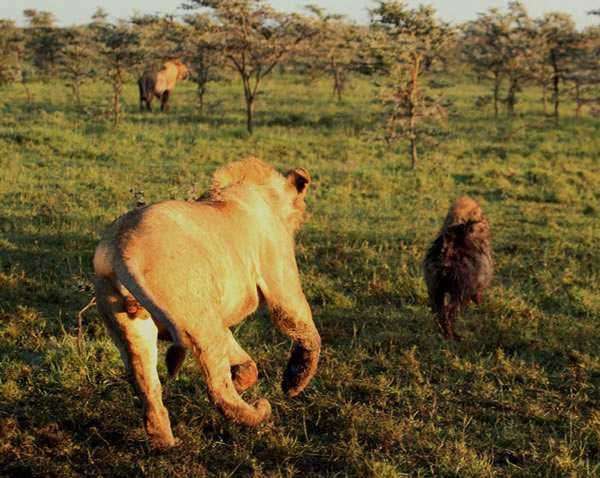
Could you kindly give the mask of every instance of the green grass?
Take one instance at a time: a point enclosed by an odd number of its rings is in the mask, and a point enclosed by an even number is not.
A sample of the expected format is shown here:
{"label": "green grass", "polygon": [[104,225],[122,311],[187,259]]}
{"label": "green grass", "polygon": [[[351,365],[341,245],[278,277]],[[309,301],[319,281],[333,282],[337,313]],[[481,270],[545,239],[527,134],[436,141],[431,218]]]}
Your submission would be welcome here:
{"label": "green grass", "polygon": [[[237,82],[212,87],[205,116],[195,111],[193,85],[177,87],[171,114],[139,114],[133,83],[126,88],[127,117],[116,131],[105,118],[110,92],[103,84],[91,84],[84,90],[85,112],[78,113],[60,84],[33,84],[34,103],[29,106],[22,87],[6,88],[0,101],[0,476],[200,476],[204,471],[217,476],[557,476],[600,476],[600,119],[574,117],[568,103],[559,130],[542,115],[537,92],[526,90],[517,108],[528,115],[493,122],[490,110],[475,109],[474,98],[487,92],[484,85],[458,84],[447,92],[454,103],[445,135],[422,149],[418,170],[409,170],[405,144],[389,150],[377,138],[378,113],[368,81],[356,81],[343,104],[333,103],[328,83],[304,85],[299,77],[271,78],[258,105],[256,134],[250,138],[245,133],[242,100]],[[264,395],[274,405],[271,421],[255,430],[227,423],[210,403],[197,365],[189,358],[178,379],[166,386],[165,399],[181,446],[165,455],[152,455],[147,449],[139,404],[123,374],[121,361],[94,309],[85,316],[85,347],[78,352],[75,315],[93,294],[89,289],[93,249],[107,223],[134,206],[133,191],[143,190],[147,202],[186,197],[193,186],[202,192],[216,166],[253,154],[281,168],[306,167],[315,179],[309,198],[310,219],[298,237],[297,253],[306,293],[324,341],[319,373],[303,395],[287,401],[279,388],[290,342],[275,330],[263,312],[245,322],[234,333],[260,366],[260,383],[245,395],[250,400]],[[452,198],[467,193],[480,201],[492,224],[496,277],[483,306],[466,312],[458,322],[462,343],[443,342],[429,311],[420,265]]]}

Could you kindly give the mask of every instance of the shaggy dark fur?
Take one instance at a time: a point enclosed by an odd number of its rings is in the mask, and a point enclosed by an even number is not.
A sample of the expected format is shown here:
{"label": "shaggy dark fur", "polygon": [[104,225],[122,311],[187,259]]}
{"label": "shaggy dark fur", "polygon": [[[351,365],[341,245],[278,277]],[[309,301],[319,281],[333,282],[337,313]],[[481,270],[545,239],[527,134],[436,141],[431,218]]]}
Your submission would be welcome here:
{"label": "shaggy dark fur", "polygon": [[424,263],[424,271],[432,310],[437,316],[444,338],[458,341],[460,337],[454,330],[454,321],[457,313],[471,301],[480,304],[485,290],[491,282],[493,267],[489,225],[478,204],[468,197],[461,197],[451,207],[439,236],[435,240],[428,251]]}
{"label": "shaggy dark fur", "polygon": [[145,104],[148,111],[152,111],[152,104],[154,97],[158,98],[161,102],[161,112],[168,108],[168,103],[170,95],[170,91],[166,90],[160,94],[155,92],[156,78],[159,72],[158,70],[146,71],[138,81],[138,85],[140,98],[140,107],[142,110]]}
{"label": "shaggy dark fur", "polygon": [[161,100],[161,111],[169,111],[169,101],[173,89],[178,81],[185,80],[189,75],[189,70],[185,64],[178,59],[174,59],[166,62],[161,69],[157,68],[150,69],[144,72],[138,81],[140,100],[140,108],[143,110],[145,104],[148,111],[152,111],[152,102],[155,97]]}

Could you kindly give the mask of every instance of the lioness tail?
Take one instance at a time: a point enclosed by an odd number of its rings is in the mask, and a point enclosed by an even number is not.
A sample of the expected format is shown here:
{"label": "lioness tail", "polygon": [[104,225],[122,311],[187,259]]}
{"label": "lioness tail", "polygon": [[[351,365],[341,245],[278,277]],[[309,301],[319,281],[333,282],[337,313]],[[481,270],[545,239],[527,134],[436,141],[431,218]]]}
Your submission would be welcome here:
{"label": "lioness tail", "polygon": [[170,378],[176,376],[182,365],[186,354],[186,350],[183,346],[179,345],[173,345],[169,347],[166,356],[166,362],[168,373]]}

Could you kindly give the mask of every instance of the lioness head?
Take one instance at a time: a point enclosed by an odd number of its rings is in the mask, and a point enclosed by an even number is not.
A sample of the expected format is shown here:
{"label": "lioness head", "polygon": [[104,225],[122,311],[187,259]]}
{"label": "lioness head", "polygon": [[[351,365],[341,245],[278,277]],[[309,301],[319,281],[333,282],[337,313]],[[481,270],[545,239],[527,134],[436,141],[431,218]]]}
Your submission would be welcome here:
{"label": "lioness head", "polygon": [[212,186],[209,195],[214,200],[224,200],[242,196],[249,189],[258,191],[272,209],[282,220],[290,232],[295,234],[305,219],[305,199],[311,178],[307,170],[303,168],[298,168],[291,170],[284,176],[257,158],[252,157],[247,159],[235,162],[218,169],[213,176]]}

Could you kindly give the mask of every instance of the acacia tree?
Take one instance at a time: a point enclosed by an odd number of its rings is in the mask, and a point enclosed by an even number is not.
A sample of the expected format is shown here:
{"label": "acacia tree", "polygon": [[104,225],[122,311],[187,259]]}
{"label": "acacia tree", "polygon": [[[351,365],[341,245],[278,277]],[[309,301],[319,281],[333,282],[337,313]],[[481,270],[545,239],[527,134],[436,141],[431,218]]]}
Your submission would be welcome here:
{"label": "acacia tree", "polygon": [[316,26],[318,33],[312,37],[310,52],[306,59],[312,71],[319,71],[324,73],[332,79],[333,93],[337,98],[338,103],[342,101],[342,96],[348,84],[351,73],[356,67],[356,59],[364,36],[358,27],[347,22],[343,16],[327,14],[319,6],[311,5],[307,7],[317,18]]}
{"label": "acacia tree", "polygon": [[544,115],[547,116],[548,114],[548,91],[552,86],[553,75],[553,71],[552,67],[541,60],[539,65],[536,66],[535,79],[538,83],[542,90],[541,101]]}
{"label": "acacia tree", "polygon": [[99,27],[108,23],[108,12],[101,7],[97,7],[92,15],[91,19],[90,28],[95,28]]}
{"label": "acacia tree", "polygon": [[583,106],[587,104],[600,104],[600,96],[598,93],[598,87],[600,84],[600,26],[593,27],[589,27],[580,33],[578,46],[571,58],[570,71],[566,78],[571,85],[570,93],[576,104],[576,117],[580,116]]}
{"label": "acacia tree", "polygon": [[480,14],[477,20],[468,23],[465,30],[465,54],[477,72],[482,75],[493,79],[493,97],[495,118],[498,116],[498,103],[500,99],[500,90],[503,79],[507,81],[507,92],[504,100],[508,114],[513,116],[517,99],[517,94],[521,89],[524,82],[535,77],[537,72],[535,66],[540,64],[536,57],[539,53],[539,42],[535,25],[521,2],[510,2],[506,14],[494,8],[490,9],[485,14]]}
{"label": "acacia tree", "polygon": [[464,28],[464,54],[478,76],[492,80],[492,95],[494,111],[494,118],[498,117],[501,86],[504,76],[503,62],[506,55],[503,49],[503,44],[498,41],[501,32],[507,32],[506,18],[501,15],[497,9],[490,9],[487,13],[479,14],[478,19],[467,23]]}
{"label": "acacia tree", "polygon": [[[600,25],[596,25],[585,29],[581,34],[580,47],[573,59],[574,64],[572,77],[570,79],[574,85],[573,90],[573,95],[576,102],[576,116],[579,116],[581,109],[584,104],[600,104],[600,95],[598,90],[600,83]],[[600,17],[600,9],[588,11],[588,15],[595,15]]]}
{"label": "acacia tree", "polygon": [[301,15],[280,13],[263,0],[191,0],[187,8],[204,7],[209,8],[216,25],[214,38],[229,67],[239,74],[242,83],[246,108],[246,125],[249,133],[253,133],[253,117],[257,99],[263,79],[271,73],[275,67],[301,48],[315,32],[310,21]]}
{"label": "acacia tree", "polygon": [[371,23],[373,32],[371,43],[374,64],[381,70],[389,75],[389,83],[383,88],[380,98],[384,105],[384,113],[388,140],[392,141],[402,137],[410,141],[411,166],[415,169],[418,157],[417,145],[421,136],[427,135],[427,119],[438,119],[444,116],[444,111],[439,98],[435,98],[423,82],[423,74],[427,65],[431,68],[439,59],[439,54],[445,42],[454,33],[447,25],[437,19],[433,7],[420,5],[417,9],[409,9],[403,1],[390,0],[386,1],[380,0],[377,7],[371,11]]}
{"label": "acacia tree", "polygon": [[64,46],[58,56],[58,64],[63,75],[66,79],[68,85],[71,89],[78,106],[81,106],[81,85],[92,77],[94,70],[94,60],[96,57],[96,45],[95,45],[88,28],[80,27],[75,27],[64,30]]}
{"label": "acacia tree", "polygon": [[218,80],[222,77],[218,74],[218,70],[223,64],[221,53],[219,52],[217,41],[215,37],[218,31],[217,26],[211,17],[205,13],[192,14],[185,17],[185,21],[190,27],[188,32],[186,49],[188,53],[192,74],[191,79],[197,86],[197,93],[200,113],[204,111],[204,100],[207,90],[209,82]]}
{"label": "acacia tree", "polygon": [[184,44],[186,25],[178,21],[171,15],[155,15],[147,14],[145,15],[134,15],[131,20],[134,30],[139,36],[139,42],[148,55],[148,59],[162,67],[162,62],[183,56],[187,53]]}
{"label": "acacia tree", "polygon": [[509,28],[505,35],[500,36],[500,41],[504,41],[506,56],[502,65],[508,81],[508,86],[506,100],[506,107],[509,115],[514,115],[515,106],[517,102],[517,92],[521,91],[523,83],[535,76],[536,55],[540,54],[536,28],[521,1],[509,2],[507,16]]}
{"label": "acacia tree", "polygon": [[21,78],[21,63],[24,50],[24,43],[23,38],[13,21],[0,19],[0,85],[11,83],[17,81]]}
{"label": "acacia tree", "polygon": [[36,69],[38,73],[45,77],[51,77],[56,75],[58,63],[58,56],[63,44],[61,30],[55,26],[55,17],[51,12],[43,11],[38,11],[34,9],[27,9],[22,12],[27,21],[26,38],[27,36],[26,49],[27,53],[31,62]]}
{"label": "acacia tree", "polygon": [[553,114],[556,123],[558,124],[560,99],[561,92],[560,87],[566,80],[570,73],[571,59],[578,52],[580,35],[576,32],[574,21],[570,15],[558,12],[547,13],[542,19],[536,22],[539,29],[541,52],[541,69],[544,83],[548,82],[551,86],[552,90]]}
{"label": "acacia tree", "polygon": [[121,116],[121,98],[124,82],[137,67],[142,64],[146,57],[146,53],[141,45],[139,32],[135,31],[128,23],[122,21],[116,24],[98,23],[93,26],[95,39],[98,45],[99,60],[104,74],[102,76],[111,86],[113,91],[112,110],[113,122],[115,126],[119,123]]}

